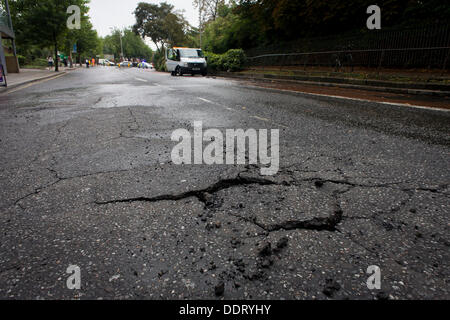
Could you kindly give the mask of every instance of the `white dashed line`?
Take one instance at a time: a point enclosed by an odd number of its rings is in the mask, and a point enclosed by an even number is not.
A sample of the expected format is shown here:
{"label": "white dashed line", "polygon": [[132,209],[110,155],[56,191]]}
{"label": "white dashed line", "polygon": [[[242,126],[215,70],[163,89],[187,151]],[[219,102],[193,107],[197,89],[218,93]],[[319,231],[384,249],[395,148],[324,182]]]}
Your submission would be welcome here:
{"label": "white dashed line", "polygon": [[271,120],[266,118],[264,118],[257,116],[251,116],[251,118],[252,118],[263,121],[268,122],[272,121]]}
{"label": "white dashed line", "polygon": [[138,78],[136,78],[134,79],[142,82],[147,82],[149,81],[144,79]]}
{"label": "white dashed line", "polygon": [[163,85],[157,84],[159,83],[154,83],[154,85],[158,87],[163,88],[169,91],[174,91],[177,90],[170,87]]}
{"label": "white dashed line", "polygon": [[[237,112],[239,111],[232,108],[228,107],[227,107],[218,103],[214,102],[204,98],[198,97],[198,99],[204,102],[220,106],[230,111]],[[290,127],[271,121],[273,120],[257,116],[250,116],[250,118],[252,118],[263,121],[268,122],[270,122],[275,125],[281,127],[285,128],[289,128]],[[246,110],[245,106],[242,110]]]}
{"label": "white dashed line", "polygon": [[198,98],[198,99],[211,104],[216,104],[216,103],[206,99],[199,97]]}

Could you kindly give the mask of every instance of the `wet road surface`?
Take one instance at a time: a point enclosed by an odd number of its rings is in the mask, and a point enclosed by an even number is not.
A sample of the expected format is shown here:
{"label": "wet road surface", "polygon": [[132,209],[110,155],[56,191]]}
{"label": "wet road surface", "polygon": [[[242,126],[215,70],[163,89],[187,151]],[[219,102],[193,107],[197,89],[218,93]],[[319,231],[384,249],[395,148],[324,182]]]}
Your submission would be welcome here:
{"label": "wet road surface", "polygon": [[[200,77],[171,77],[165,74],[138,69],[99,68],[75,71],[54,80],[44,82],[0,96],[0,299],[219,299],[376,299],[449,298],[449,247],[450,113],[406,108],[254,88],[240,82]],[[204,129],[280,129],[280,172],[274,176],[261,176],[259,167],[244,165],[176,165],[171,162],[172,132],[180,127],[193,131],[193,121],[203,121]],[[68,265],[78,265],[81,270],[81,290],[69,290],[66,285]],[[381,290],[368,290],[366,268],[378,265],[381,271]]]}

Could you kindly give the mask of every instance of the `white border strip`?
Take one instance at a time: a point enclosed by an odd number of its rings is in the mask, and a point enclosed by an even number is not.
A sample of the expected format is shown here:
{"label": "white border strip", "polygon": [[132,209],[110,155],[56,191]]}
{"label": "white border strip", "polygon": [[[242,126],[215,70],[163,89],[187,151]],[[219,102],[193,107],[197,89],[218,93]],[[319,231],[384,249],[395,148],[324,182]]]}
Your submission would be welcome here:
{"label": "white border strip", "polygon": [[261,89],[269,89],[277,91],[293,93],[308,95],[313,96],[317,96],[333,98],[344,100],[350,100],[355,101],[375,103],[402,107],[406,107],[425,110],[432,111],[450,112],[450,109],[438,108],[434,107],[420,106],[407,104],[390,102],[386,102],[356,98],[332,95],[310,93],[302,91],[296,91],[292,90],[282,89],[267,87],[262,87],[251,85],[245,85],[249,87]]}

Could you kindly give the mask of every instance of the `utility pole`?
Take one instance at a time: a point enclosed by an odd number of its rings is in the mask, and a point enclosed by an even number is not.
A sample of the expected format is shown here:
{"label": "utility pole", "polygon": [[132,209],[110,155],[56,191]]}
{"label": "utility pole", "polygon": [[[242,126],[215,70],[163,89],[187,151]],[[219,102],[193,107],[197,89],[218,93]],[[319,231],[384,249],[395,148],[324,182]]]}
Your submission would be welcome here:
{"label": "utility pole", "polygon": [[202,49],[202,35],[203,29],[202,31],[203,26],[202,11],[203,13],[204,0],[198,0],[199,8],[199,25],[200,43],[200,49]]}
{"label": "utility pole", "polygon": [[123,51],[122,36],[122,32],[121,30],[119,34],[120,38],[121,52],[121,57],[123,60],[124,55]]}

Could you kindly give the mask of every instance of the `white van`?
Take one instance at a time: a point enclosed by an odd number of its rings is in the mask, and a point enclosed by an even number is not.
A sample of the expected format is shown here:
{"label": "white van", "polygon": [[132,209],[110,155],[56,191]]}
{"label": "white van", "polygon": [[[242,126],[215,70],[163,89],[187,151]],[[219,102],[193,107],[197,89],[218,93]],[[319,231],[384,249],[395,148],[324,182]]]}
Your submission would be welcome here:
{"label": "white van", "polygon": [[204,55],[201,49],[192,48],[188,48],[174,47],[166,50],[166,64],[167,70],[171,73],[172,77],[177,75],[181,76],[185,74],[189,74],[193,75],[198,74],[205,76],[207,75],[207,60]]}

